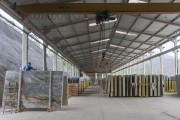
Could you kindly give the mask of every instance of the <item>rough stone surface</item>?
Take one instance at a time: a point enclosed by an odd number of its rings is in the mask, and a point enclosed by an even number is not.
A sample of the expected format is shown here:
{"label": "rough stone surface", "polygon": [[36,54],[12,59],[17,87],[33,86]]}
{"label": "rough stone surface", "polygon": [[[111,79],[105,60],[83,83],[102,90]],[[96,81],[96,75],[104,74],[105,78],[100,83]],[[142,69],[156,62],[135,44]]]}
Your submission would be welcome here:
{"label": "rough stone surface", "polygon": [[[49,98],[49,85],[50,75],[50,71],[34,71],[30,72],[24,71],[22,73],[22,88],[21,107],[24,108],[48,108]],[[61,82],[63,81],[63,73],[58,71],[52,71],[52,107],[57,110],[61,108],[62,90],[62,84],[64,83],[64,89],[67,89],[67,82]],[[5,85],[4,89],[3,98],[7,97],[5,95],[6,89],[8,86],[9,82],[12,84],[18,83],[19,79],[19,71],[7,71],[6,74],[5,81]],[[4,104],[4,98],[3,100],[3,106]]]}

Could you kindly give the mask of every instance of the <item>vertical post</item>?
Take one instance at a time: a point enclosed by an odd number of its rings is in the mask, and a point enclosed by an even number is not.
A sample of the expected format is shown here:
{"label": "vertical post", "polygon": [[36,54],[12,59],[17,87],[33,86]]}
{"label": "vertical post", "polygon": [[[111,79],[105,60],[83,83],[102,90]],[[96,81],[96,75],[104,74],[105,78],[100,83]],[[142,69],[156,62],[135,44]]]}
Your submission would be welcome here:
{"label": "vertical post", "polygon": [[[160,71],[161,69],[160,74],[163,74],[163,55],[158,56],[160,57]],[[160,54],[163,50],[163,46],[160,46],[159,48],[160,50]]]}
{"label": "vertical post", "polygon": [[52,94],[52,72],[50,68],[50,72],[49,83],[49,105],[47,110],[48,112],[52,112],[53,111],[52,108],[52,103],[51,105],[52,101],[52,96],[51,98]]}
{"label": "vertical post", "polygon": [[29,32],[24,26],[24,31],[26,32],[23,32],[22,41],[22,70],[24,66],[27,65],[28,61],[28,32]]}
{"label": "vertical post", "polygon": [[129,68],[128,67],[126,68],[127,74],[128,76],[129,74]]}
{"label": "vertical post", "polygon": [[61,102],[62,100],[61,104],[62,102],[61,106],[62,108],[62,105],[68,105],[68,99],[67,95],[68,97],[67,92],[67,88],[68,80],[67,76],[63,76],[62,85],[62,93],[61,97],[62,95]]}
{"label": "vertical post", "polygon": [[[151,76],[153,73],[153,68],[152,59],[150,59],[150,63],[151,71]],[[150,54],[150,58],[152,56],[153,52],[151,52]]]}
{"label": "vertical post", "polygon": [[163,55],[161,55],[160,58],[160,64],[161,74],[164,74],[163,69]]}
{"label": "vertical post", "polygon": [[[175,75],[179,74],[178,73],[178,51],[176,50],[174,50],[175,59],[174,63],[175,61]],[[174,47],[178,46],[177,45],[177,39],[175,39],[174,41],[173,39]]]}
{"label": "vertical post", "polygon": [[137,73],[135,74],[139,74],[139,67],[138,69],[139,64],[137,64],[136,68],[137,70],[136,71]]}
{"label": "vertical post", "polygon": [[43,44],[43,71],[47,71],[47,58],[46,60],[47,56],[46,58],[47,52],[47,45],[45,44]]}
{"label": "vertical post", "polygon": [[18,96],[17,107],[15,111],[16,113],[21,111],[20,105],[21,101],[21,91],[22,79],[23,77],[22,72],[23,72],[21,68],[19,71],[19,78],[18,91]]}
{"label": "vertical post", "polygon": [[53,66],[53,71],[57,71],[57,55],[54,53]]}
{"label": "vertical post", "polygon": [[145,68],[145,62],[143,62],[143,73],[145,76],[146,73],[146,69],[145,71],[146,66]]}
{"label": "vertical post", "polygon": [[151,76],[153,74],[153,70],[152,59],[150,59],[150,63],[151,71]]}
{"label": "vertical post", "polygon": [[105,66],[106,72],[105,85],[105,94],[109,92],[107,90],[108,86],[108,80],[107,76],[108,78],[107,71],[107,65]]}
{"label": "vertical post", "polygon": [[175,75],[179,74],[178,73],[178,55],[177,50],[174,50],[175,59],[174,63],[175,61]]}

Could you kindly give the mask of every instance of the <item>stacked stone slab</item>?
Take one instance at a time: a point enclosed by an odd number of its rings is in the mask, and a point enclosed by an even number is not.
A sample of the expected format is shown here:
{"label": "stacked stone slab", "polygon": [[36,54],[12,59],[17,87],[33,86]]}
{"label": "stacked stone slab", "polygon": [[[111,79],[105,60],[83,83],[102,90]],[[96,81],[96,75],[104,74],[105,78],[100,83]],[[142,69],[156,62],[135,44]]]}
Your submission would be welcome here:
{"label": "stacked stone slab", "polygon": [[[19,78],[22,81],[21,86],[20,108],[25,109],[31,109],[48,108],[49,100],[49,92],[51,95],[51,105],[54,110],[58,110],[60,109],[62,104],[66,105],[68,104],[67,97],[67,77],[63,76],[63,72],[57,71],[47,71],[32,71],[30,72],[26,71],[22,71],[22,77],[19,76],[20,72],[18,71],[7,71],[6,74],[3,93],[3,98],[2,105],[6,107],[5,102],[6,104],[6,99],[5,101],[6,96],[6,92],[9,85],[10,84],[14,84],[19,83]],[[50,90],[50,78],[51,80],[51,93]],[[18,88],[19,90],[19,86],[18,84]],[[50,77],[51,75],[51,79]]]}
{"label": "stacked stone slab", "polygon": [[162,75],[127,75],[123,76],[114,76],[109,77],[108,82],[108,88],[109,97],[154,97],[163,96],[164,90],[163,92],[164,76]]}
{"label": "stacked stone slab", "polygon": [[4,80],[1,80],[0,78],[0,108],[1,106],[2,100],[3,88],[4,84]]}
{"label": "stacked stone slab", "polygon": [[77,96],[83,92],[85,88],[87,88],[90,84],[90,80],[81,79],[81,80],[78,78],[69,78],[68,81],[68,96]]}
{"label": "stacked stone slab", "polygon": [[71,85],[71,95],[74,96],[78,96],[78,83],[75,83]]}
{"label": "stacked stone slab", "polygon": [[177,87],[177,93],[180,94],[180,75],[176,75],[175,77],[176,81],[176,86],[177,84],[176,89]]}

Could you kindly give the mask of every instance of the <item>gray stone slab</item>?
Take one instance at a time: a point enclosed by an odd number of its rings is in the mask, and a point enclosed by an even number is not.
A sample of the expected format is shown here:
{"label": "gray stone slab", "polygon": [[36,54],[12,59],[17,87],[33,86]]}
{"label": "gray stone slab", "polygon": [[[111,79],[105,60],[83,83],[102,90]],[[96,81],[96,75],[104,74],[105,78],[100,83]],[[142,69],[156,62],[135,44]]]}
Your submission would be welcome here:
{"label": "gray stone slab", "polygon": [[[21,103],[21,107],[26,108],[48,108],[49,98],[49,87],[50,75],[50,71],[23,71],[22,74],[22,87],[21,92],[22,90]],[[64,89],[67,89],[67,83],[65,82],[63,82],[63,73],[59,71],[52,71],[52,94],[52,108],[54,108],[56,110],[60,109],[61,107],[62,91],[62,85],[63,83],[66,84]],[[6,89],[8,86],[9,82],[12,84],[18,83],[19,79],[19,71],[7,71],[6,74],[4,86],[4,93],[3,98],[7,97],[5,95]],[[3,103],[4,105],[4,102]]]}
{"label": "gray stone slab", "polygon": [[177,91],[179,95],[180,93],[180,75],[176,75],[175,78],[177,82],[176,84],[177,86]]}
{"label": "gray stone slab", "polygon": [[[62,102],[63,100],[62,104],[64,105],[68,105],[68,98],[67,87],[63,87],[63,96],[62,100],[63,98]],[[67,76],[64,76],[63,84],[64,83],[63,85],[67,86],[68,82],[68,80]]]}
{"label": "gray stone slab", "polygon": [[2,101],[3,89],[4,81],[2,80],[0,80],[0,106],[1,108],[2,104],[1,105]]}

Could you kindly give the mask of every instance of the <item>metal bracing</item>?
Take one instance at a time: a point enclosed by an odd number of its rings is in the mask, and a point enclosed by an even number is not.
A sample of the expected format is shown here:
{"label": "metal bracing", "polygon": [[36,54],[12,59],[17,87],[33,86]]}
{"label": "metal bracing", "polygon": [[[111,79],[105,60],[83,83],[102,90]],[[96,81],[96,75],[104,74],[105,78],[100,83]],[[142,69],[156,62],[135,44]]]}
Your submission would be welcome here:
{"label": "metal bracing", "polygon": [[[155,44],[159,44],[161,41],[170,37],[174,34],[177,34],[175,33],[179,32],[180,29],[178,29],[178,30],[173,33],[172,33],[169,35],[165,37]],[[155,35],[161,31],[162,30],[170,24],[166,24],[166,25],[154,34]],[[144,52],[141,53],[134,58],[135,59],[144,54]],[[177,17],[170,21],[172,22],[176,21],[175,20],[179,18],[179,14]],[[154,46],[153,48],[149,50],[147,50],[153,46],[151,46],[145,50],[146,52],[146,50],[150,51],[155,48]],[[155,21],[157,17],[158,18],[159,15],[155,17]],[[166,41],[160,44],[160,45],[164,44]],[[170,1],[173,2],[174,2],[174,0]],[[148,41],[147,39],[145,42]],[[144,28],[147,29],[147,28],[148,27]],[[153,37],[152,35],[151,37]],[[118,66],[117,64],[116,66]],[[149,0],[149,2],[150,2],[150,1]],[[131,60],[130,59],[130,61],[131,61]],[[127,63],[127,62],[126,61],[126,63]],[[113,67],[114,67],[114,66],[113,65]],[[115,67],[115,69],[116,69],[116,68]]]}
{"label": "metal bracing", "polygon": [[96,19],[94,18],[90,18],[88,19],[80,20],[72,23],[72,24],[67,23],[63,24],[59,24],[47,26],[45,26],[47,30],[46,34],[49,34],[47,33],[51,32],[51,30],[56,29],[63,27],[70,26],[68,25],[73,25],[81,23],[89,23],[87,22],[92,21]]}
{"label": "metal bracing", "polygon": [[[83,33],[82,34],[78,34],[74,36],[70,36],[59,39],[51,40],[52,41],[57,44],[58,43],[63,40],[67,39],[71,39],[76,37],[85,36],[83,35],[93,34],[101,31],[97,30],[96,31]],[[107,28],[109,29],[104,29],[103,32],[113,29],[111,28]]]}
{"label": "metal bracing", "polygon": [[[72,25],[75,35],[77,36],[77,33],[75,28],[74,25]],[[70,15],[68,21],[71,23],[69,24],[74,24],[73,23],[70,19]],[[78,44],[79,43],[80,43],[79,37],[77,37]],[[82,49],[82,46],[80,44],[80,49]],[[69,43],[68,45],[70,46]],[[68,43],[68,42],[67,41],[67,43]],[[72,50],[73,50],[73,49],[72,48]],[[74,56],[73,55],[73,57],[74,57]],[[92,66],[91,67],[92,69]]]}
{"label": "metal bracing", "polygon": [[[70,45],[68,44],[70,43],[68,43],[63,35],[59,29],[57,29],[58,33],[65,39],[66,44]],[[49,18],[49,21],[54,25],[56,24],[53,22],[54,21]],[[70,47],[72,50],[72,51],[74,50]],[[75,54],[75,53],[74,52],[74,54]]]}
{"label": "metal bracing", "polygon": [[[159,46],[165,43],[166,41],[167,43],[167,40],[160,44],[159,44],[162,40],[168,39],[170,37],[175,34],[179,32],[180,29],[178,29],[178,30],[165,37],[158,42],[156,44],[156,47],[158,44],[160,45]],[[168,26],[168,24],[165,25],[165,26],[155,33],[156,34],[163,30],[164,28]],[[170,22],[172,22],[176,20],[178,18],[179,18],[180,15],[179,15]],[[153,47],[153,48],[149,50],[147,50],[153,46],[150,46],[150,47],[146,49],[146,50],[150,51],[155,48],[157,48],[155,47]],[[140,56],[144,54],[143,51],[141,55],[141,52],[135,59]],[[176,37],[175,35],[174,37]]]}
{"label": "metal bracing", "polygon": [[[47,31],[49,32],[53,29],[57,29],[63,27],[70,26],[68,25],[73,25],[85,22],[89,22],[93,20],[95,20],[95,18],[91,19],[93,18],[89,19],[83,20],[73,22],[73,24],[65,24],[61,25],[60,23],[60,25],[56,24],[57,25],[43,26],[46,27]],[[132,15],[128,15],[126,16],[131,16],[141,18],[145,20],[148,20],[161,23],[172,25],[176,26],[180,26],[180,24],[175,23],[171,22],[164,21],[150,18],[142,16]],[[129,31],[131,32],[135,32],[139,33],[139,31]],[[142,34],[150,35],[152,34],[144,33]],[[164,37],[162,36],[156,36],[159,37]],[[125,29],[120,28],[120,29],[125,30]]]}
{"label": "metal bracing", "polygon": [[171,22],[164,21],[156,19],[148,18],[147,17],[134,15],[129,15],[131,16],[138,17],[143,19],[152,21],[160,23],[169,24],[170,25],[179,26],[180,28],[180,24]]}
{"label": "metal bracing", "polygon": [[[138,34],[135,39],[131,41],[131,43],[127,46],[126,47],[119,55],[118,53],[119,56],[132,44],[135,40],[137,38],[141,35],[139,34]],[[127,34],[136,22],[138,19],[137,17],[132,24],[127,32]],[[122,42],[124,38],[125,40],[126,34],[120,42],[119,41],[118,47]],[[114,53],[117,49],[116,47],[114,50]],[[115,62],[115,59],[114,60]]]}
{"label": "metal bracing", "polygon": [[[85,22],[89,23],[88,22],[96,19],[94,17],[93,19],[89,19],[80,21],[73,22],[73,24],[65,24],[61,25],[55,24],[57,25],[43,26],[46,27],[47,31],[49,32],[53,29],[57,29],[63,27],[70,26],[68,25],[73,25]],[[131,15],[126,15],[128,16],[132,16],[140,18],[147,20],[148,20],[161,23],[172,25],[176,26],[180,26],[180,24],[168,22],[160,20],[149,18],[143,16]],[[130,32],[134,32],[139,33],[139,31],[135,31],[131,30]],[[143,33],[143,34],[148,35],[153,35],[148,33]],[[155,37],[161,37],[159,38],[163,37],[165,36],[163,36],[158,35]],[[126,31],[126,29],[120,28],[119,29]]]}
{"label": "metal bracing", "polygon": [[[84,45],[88,43],[91,44],[91,42],[99,41],[99,39],[96,40],[87,42],[85,41],[86,42],[82,42],[74,44],[67,46],[69,45],[60,47],[60,49],[65,49],[71,46],[71,47],[80,45]],[[116,37],[112,37],[120,40],[128,41],[131,42],[133,40],[123,39]],[[150,45],[150,46],[154,44],[145,43],[142,45]],[[134,42],[142,44],[143,42],[136,41]],[[110,38],[108,37],[106,38],[104,39],[106,39]],[[130,48],[134,49],[135,48],[129,47]]]}
{"label": "metal bracing", "polygon": [[[136,41],[136,40],[139,36],[141,34],[137,35],[137,36],[128,46],[127,48],[126,46],[126,50],[130,45],[132,45],[133,42]],[[137,47],[137,48],[141,46],[141,45],[149,40],[154,36],[152,34],[151,37],[150,37],[145,41]],[[145,31],[149,26],[153,24],[153,21],[149,23],[146,27],[146,28],[141,31]],[[130,28],[131,29],[136,22],[137,20],[137,18]],[[157,15],[155,19],[158,18],[159,15]],[[160,32],[160,31],[160,30],[155,33],[156,34]],[[120,52],[119,56],[121,54]],[[151,45],[150,47],[152,47]],[[144,51],[146,51],[145,49]],[[121,44],[121,43],[120,42],[120,44]]]}
{"label": "metal bracing", "polygon": [[[91,41],[90,36],[89,32],[90,33],[88,22],[90,20],[89,18],[87,22],[86,20],[86,25],[88,32],[88,40],[90,47],[90,52],[92,52],[92,49],[90,41]],[[94,68],[93,60],[92,58],[93,58],[91,53],[90,57],[91,55],[91,69],[92,67],[94,71],[95,66]],[[83,3],[86,3],[86,0],[83,0]],[[91,20],[92,20],[92,19],[91,18]]]}
{"label": "metal bracing", "polygon": [[[158,57],[167,53],[172,52],[178,49],[180,49],[180,45],[179,45],[175,47],[170,49],[157,54],[143,60],[128,66],[121,69],[119,70],[122,70],[132,66],[136,65],[140,63],[143,63],[144,62],[152,59]],[[114,72],[120,71],[118,70]]]}

